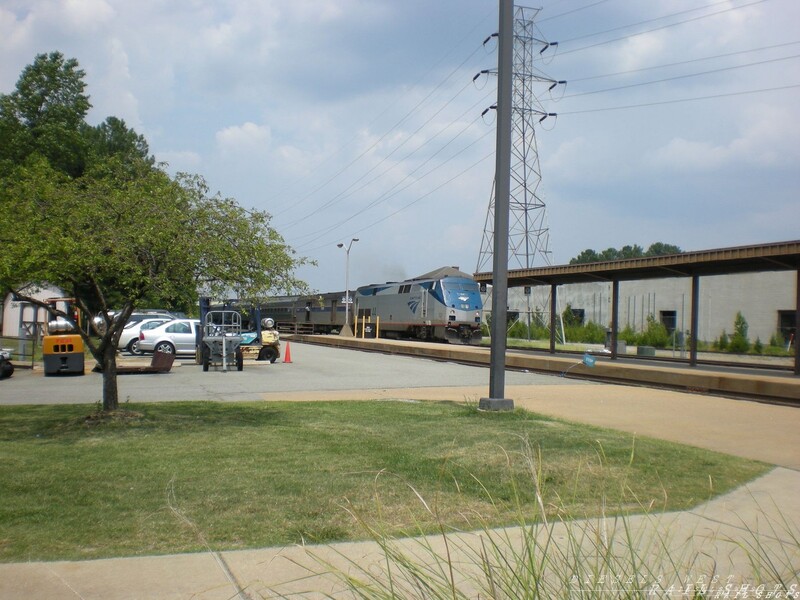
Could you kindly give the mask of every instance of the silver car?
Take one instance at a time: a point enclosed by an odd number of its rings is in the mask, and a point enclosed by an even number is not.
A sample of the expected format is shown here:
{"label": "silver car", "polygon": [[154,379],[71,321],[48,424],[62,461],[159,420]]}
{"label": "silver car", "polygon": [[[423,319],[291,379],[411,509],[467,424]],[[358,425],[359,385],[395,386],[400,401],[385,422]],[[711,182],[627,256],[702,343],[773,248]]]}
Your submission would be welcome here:
{"label": "silver car", "polygon": [[120,336],[117,346],[119,350],[124,350],[134,355],[139,355],[143,353],[138,349],[140,331],[152,329],[174,319],[172,317],[164,316],[153,317],[144,320],[127,322]]}
{"label": "silver car", "polygon": [[148,353],[158,351],[171,354],[195,355],[197,339],[201,321],[194,319],[175,319],[148,330],[141,330],[139,336],[138,351]]}

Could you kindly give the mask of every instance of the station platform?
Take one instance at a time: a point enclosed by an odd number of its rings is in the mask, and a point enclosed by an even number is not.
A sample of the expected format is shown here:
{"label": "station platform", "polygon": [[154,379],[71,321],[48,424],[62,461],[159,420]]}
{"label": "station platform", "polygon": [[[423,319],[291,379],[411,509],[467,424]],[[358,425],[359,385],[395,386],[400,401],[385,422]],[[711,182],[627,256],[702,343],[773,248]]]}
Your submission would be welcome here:
{"label": "station platform", "polygon": [[[701,369],[670,364],[658,365],[649,361],[640,364],[612,361],[607,355],[593,354],[595,361],[592,367],[583,364],[581,355],[557,356],[510,350],[506,354],[506,368],[511,369],[554,374],[563,374],[569,378],[584,379],[710,394],[800,405],[800,378],[789,374],[773,374],[766,370],[762,373],[740,373],[705,368]],[[484,365],[490,365],[490,351],[488,347],[385,339],[375,339],[330,335],[298,335],[286,335],[285,339],[311,344],[428,358],[438,360]]]}

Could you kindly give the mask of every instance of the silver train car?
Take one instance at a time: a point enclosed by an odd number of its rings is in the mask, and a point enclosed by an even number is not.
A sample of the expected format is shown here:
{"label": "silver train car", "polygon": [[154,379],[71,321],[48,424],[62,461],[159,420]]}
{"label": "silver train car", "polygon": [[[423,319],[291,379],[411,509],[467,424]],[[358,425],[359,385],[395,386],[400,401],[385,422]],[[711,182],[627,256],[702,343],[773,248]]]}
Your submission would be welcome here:
{"label": "silver train car", "polygon": [[[454,268],[443,268],[407,281],[365,285],[351,292],[353,307],[350,321],[354,328],[366,320],[384,337],[450,341],[458,343],[480,343],[482,302],[478,284],[469,275]],[[288,296],[271,298],[260,306],[262,317],[272,317],[281,331],[304,333],[338,333],[345,323],[345,292],[331,292],[304,296]]]}
{"label": "silver train car", "polygon": [[290,333],[302,333],[319,334],[338,333],[345,322],[345,308],[344,297],[344,291],[307,295],[284,296],[270,298],[260,305],[262,317],[268,317],[273,319],[279,331]]}

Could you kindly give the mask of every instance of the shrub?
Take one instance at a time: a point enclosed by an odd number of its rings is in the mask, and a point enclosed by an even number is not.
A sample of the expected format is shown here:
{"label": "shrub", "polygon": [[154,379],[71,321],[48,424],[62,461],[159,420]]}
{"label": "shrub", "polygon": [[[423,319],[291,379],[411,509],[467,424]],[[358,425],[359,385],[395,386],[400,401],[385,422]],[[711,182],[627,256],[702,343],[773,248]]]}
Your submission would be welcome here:
{"label": "shrub", "polygon": [[508,337],[513,338],[522,339],[526,339],[528,336],[528,328],[523,322],[519,321],[515,321],[508,330]]}
{"label": "shrub", "polygon": [[630,325],[626,325],[626,326],[622,331],[618,332],[618,340],[624,341],[629,345],[638,345],[638,341],[639,337]]}
{"label": "shrub", "polygon": [[726,351],[729,344],[729,340],[727,334],[724,329],[719,339],[715,343],[715,348],[720,351]]}
{"label": "shrub", "polygon": [[657,320],[652,314],[647,317],[647,328],[639,337],[639,345],[645,345],[660,348],[666,348],[670,343],[670,336],[664,324]]}
{"label": "shrub", "polygon": [[730,340],[728,347],[728,351],[736,353],[746,353],[750,347],[750,343],[748,337],[748,324],[741,312],[737,312],[734,324],[734,333]]}

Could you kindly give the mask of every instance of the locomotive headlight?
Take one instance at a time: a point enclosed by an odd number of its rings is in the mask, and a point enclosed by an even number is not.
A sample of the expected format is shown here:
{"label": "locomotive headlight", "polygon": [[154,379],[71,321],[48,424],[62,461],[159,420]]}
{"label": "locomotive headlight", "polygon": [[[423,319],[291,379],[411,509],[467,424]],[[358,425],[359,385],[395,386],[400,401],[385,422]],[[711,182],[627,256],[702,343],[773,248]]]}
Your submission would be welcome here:
{"label": "locomotive headlight", "polygon": [[476,312],[475,315],[475,321],[476,323],[480,323],[481,321],[480,312]]}

